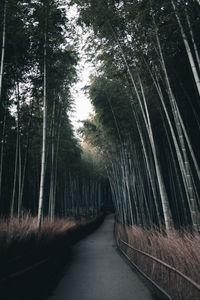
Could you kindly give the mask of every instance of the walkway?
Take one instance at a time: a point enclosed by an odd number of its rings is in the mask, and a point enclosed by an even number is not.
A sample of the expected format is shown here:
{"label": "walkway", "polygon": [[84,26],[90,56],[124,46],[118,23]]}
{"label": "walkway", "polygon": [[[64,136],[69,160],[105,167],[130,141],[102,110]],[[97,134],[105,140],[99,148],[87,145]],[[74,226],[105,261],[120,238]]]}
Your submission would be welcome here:
{"label": "walkway", "polygon": [[113,229],[114,223],[113,216],[108,216],[98,230],[81,241],[73,247],[73,260],[70,265],[66,265],[65,274],[53,294],[48,300],[152,300],[153,298],[148,290],[138,277],[124,261],[117,252],[114,244],[113,233]]}

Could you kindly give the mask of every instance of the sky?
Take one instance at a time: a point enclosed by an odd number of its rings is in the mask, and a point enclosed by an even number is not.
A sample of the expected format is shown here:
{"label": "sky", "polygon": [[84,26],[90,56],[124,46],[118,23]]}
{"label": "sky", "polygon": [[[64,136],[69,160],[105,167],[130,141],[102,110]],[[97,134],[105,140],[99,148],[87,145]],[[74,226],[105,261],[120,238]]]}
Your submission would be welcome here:
{"label": "sky", "polygon": [[79,77],[78,82],[71,88],[71,92],[73,97],[75,106],[74,108],[74,112],[70,113],[70,118],[74,127],[75,130],[82,125],[80,121],[81,121],[88,118],[89,114],[94,112],[93,109],[92,105],[89,98],[83,89],[85,86],[89,84],[89,77],[92,72],[93,69],[90,63],[85,61],[83,58],[78,69]]}
{"label": "sky", "polygon": [[[80,57],[80,61],[78,67],[77,66],[78,79],[77,83],[71,88],[71,93],[74,100],[74,111],[69,114],[70,118],[74,127],[75,131],[81,126],[81,121],[87,119],[90,113],[94,113],[92,105],[88,97],[83,89],[87,85],[88,85],[90,81],[89,76],[94,72],[94,68],[91,63],[87,61],[86,54],[84,50],[84,46],[86,42],[88,34],[84,34],[82,29],[80,26],[76,26],[76,31],[80,38],[79,45]],[[75,23],[75,21],[78,15],[78,12],[75,5],[70,8],[65,6],[61,7],[66,8],[66,12],[68,19]]]}

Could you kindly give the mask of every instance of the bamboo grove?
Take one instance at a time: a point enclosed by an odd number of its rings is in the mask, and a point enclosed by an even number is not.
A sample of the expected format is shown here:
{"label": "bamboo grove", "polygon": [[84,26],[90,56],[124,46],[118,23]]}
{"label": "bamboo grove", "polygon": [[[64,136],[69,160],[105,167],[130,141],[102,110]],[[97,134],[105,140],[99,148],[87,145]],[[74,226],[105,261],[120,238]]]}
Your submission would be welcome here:
{"label": "bamboo grove", "polygon": [[77,139],[74,134],[68,113],[73,110],[73,101],[70,93],[70,89],[77,79],[77,66],[79,58],[76,44],[76,40],[71,40],[74,33],[73,24],[66,18],[66,12],[62,7],[61,1],[51,0],[34,0],[28,1],[0,0],[0,40],[1,54],[0,77],[0,134],[1,138],[0,151],[0,216],[12,216],[17,215],[20,220],[27,211],[34,215],[38,215],[38,224],[40,228],[44,214],[53,220],[55,216],[65,217],[70,215],[77,218],[97,215],[102,207],[102,199],[106,197],[107,183],[99,161],[93,157],[93,153],[89,150],[83,152]]}
{"label": "bamboo grove", "polygon": [[199,200],[200,190],[199,148],[200,134],[200,67],[199,52],[200,44],[199,31],[200,21],[199,17],[200,7],[199,1],[193,0],[189,1],[175,0],[158,1],[154,0],[107,0],[85,1],[73,0],[72,3],[77,5],[79,12],[79,22],[90,34],[88,41],[88,52],[91,56],[98,69],[97,75],[91,77],[91,83],[88,88],[91,100],[95,108],[95,115],[86,121],[80,131],[86,140],[92,144],[104,158],[112,192],[117,219],[123,224],[134,224],[148,228],[154,226],[177,227],[186,226],[198,231],[200,223],[200,204]]}

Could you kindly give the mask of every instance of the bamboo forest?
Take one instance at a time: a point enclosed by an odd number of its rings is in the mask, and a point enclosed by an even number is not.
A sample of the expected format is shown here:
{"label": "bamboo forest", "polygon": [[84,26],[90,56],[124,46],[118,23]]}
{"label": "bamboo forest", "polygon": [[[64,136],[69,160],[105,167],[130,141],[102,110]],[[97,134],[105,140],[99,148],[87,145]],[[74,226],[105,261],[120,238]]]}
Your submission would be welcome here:
{"label": "bamboo forest", "polygon": [[[0,299],[71,300],[165,299],[200,300],[200,90],[200,0],[166,0],[0,0],[0,205]],[[80,92],[91,102],[93,109],[84,120],[79,121],[77,130],[72,119]],[[78,94],[74,92],[81,80],[80,71],[87,83]]]}

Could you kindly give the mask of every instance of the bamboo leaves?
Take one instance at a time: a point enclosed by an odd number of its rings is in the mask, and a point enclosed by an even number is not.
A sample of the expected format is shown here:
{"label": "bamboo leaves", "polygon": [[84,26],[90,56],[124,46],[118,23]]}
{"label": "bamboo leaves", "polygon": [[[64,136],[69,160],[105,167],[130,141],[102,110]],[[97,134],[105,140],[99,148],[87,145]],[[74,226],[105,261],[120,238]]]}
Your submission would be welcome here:
{"label": "bamboo leaves", "polygon": [[[189,65],[186,61],[187,72],[191,69],[195,79],[197,90],[199,90],[199,63],[198,44],[196,24],[199,22],[194,9],[199,9],[194,2],[184,4],[180,2],[169,0],[162,4],[155,1],[142,1],[119,4],[106,1],[100,6],[93,8],[87,3],[78,3],[81,14],[79,19],[87,25],[87,21],[94,28],[96,35],[102,41],[101,48],[102,54],[96,57],[97,63],[100,59],[104,62],[100,65],[101,78],[96,78],[91,85],[91,98],[96,109],[96,130],[109,145],[111,131],[116,128],[119,136],[112,136],[112,144],[116,147],[114,156],[110,155],[111,151],[101,142],[99,146],[107,160],[107,168],[118,217],[122,223],[134,223],[149,226],[144,222],[148,220],[148,225],[155,223],[160,226],[164,222],[167,229],[176,224],[181,225],[191,221],[193,227],[196,231],[199,226],[199,155],[194,150],[199,143],[191,138],[192,124],[186,117],[186,110],[190,109],[188,103],[185,105],[186,94],[178,88],[184,83],[196,108],[194,83],[188,72],[183,77],[183,62],[189,58]],[[124,100],[121,109],[116,107],[117,98],[112,90],[109,95],[108,102],[111,108],[110,120],[105,118],[108,113],[103,106],[103,97],[97,96],[105,94],[106,86],[111,81],[121,88]],[[105,83],[100,92],[95,89],[95,83],[99,80]],[[178,205],[184,205],[186,213],[183,219],[180,214]],[[132,121],[122,108],[125,104],[132,113]],[[101,23],[101,11],[107,9],[106,19]],[[92,134],[85,129],[86,136],[92,141]],[[124,113],[121,120],[117,118],[119,111]],[[173,184],[173,180],[178,183],[177,191]],[[186,22],[182,22],[182,15],[186,15]],[[169,163],[168,164],[163,155],[167,155]],[[109,103],[111,98],[115,98],[115,102]],[[186,50],[188,58],[184,54],[184,46]],[[179,204],[174,206],[173,199]],[[126,128],[122,120],[126,120]],[[189,33],[190,40],[186,38]],[[180,59],[182,65],[177,63]],[[103,126],[103,132],[99,129]],[[198,118],[195,113],[194,119]],[[114,123],[110,125],[113,118]]]}

